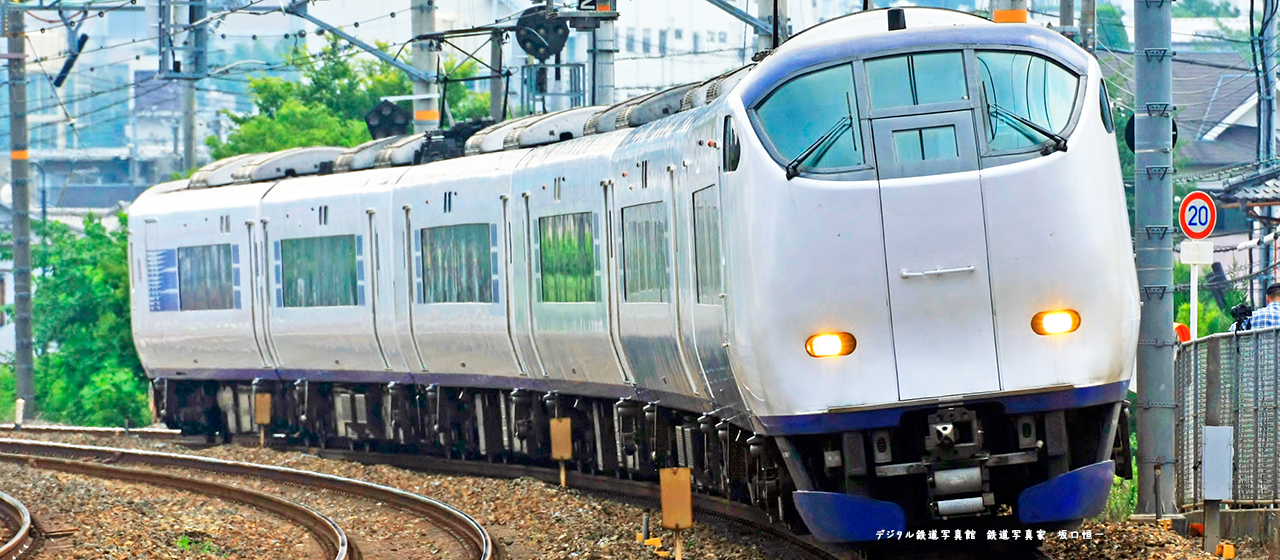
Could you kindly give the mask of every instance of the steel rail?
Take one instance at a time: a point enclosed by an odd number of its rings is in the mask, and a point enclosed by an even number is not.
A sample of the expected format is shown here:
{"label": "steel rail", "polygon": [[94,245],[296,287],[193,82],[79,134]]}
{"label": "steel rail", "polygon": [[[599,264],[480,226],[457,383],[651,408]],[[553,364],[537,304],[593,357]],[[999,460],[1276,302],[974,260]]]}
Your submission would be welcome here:
{"label": "steel rail", "polygon": [[[510,479],[526,477],[553,484],[559,484],[559,471],[555,469],[530,465],[457,460],[423,455],[365,452],[340,449],[319,449],[268,441],[267,445],[275,450],[302,452],[326,458],[372,465],[385,465],[421,472],[449,475]],[[865,557],[861,548],[826,544],[807,536],[797,535],[769,518],[767,514],[754,506],[706,494],[693,493],[693,506],[700,516],[710,517],[763,532],[773,538],[791,543],[815,557],[844,560]],[[661,500],[658,484],[568,471],[567,486],[589,493],[621,501],[653,506]],[[930,560],[935,558],[953,560],[984,559],[1003,555],[999,550],[966,551],[962,552],[933,550],[908,552],[899,557],[905,560]],[[176,430],[156,430],[148,437],[191,443],[195,447],[204,448],[202,439],[183,436]],[[59,427],[47,433],[78,433],[107,436],[116,435],[113,429]],[[1052,560],[1043,550],[1023,551],[1019,554],[1028,554],[1035,560]],[[28,442],[32,440],[14,440],[0,439],[0,451],[13,441]],[[0,434],[7,430],[0,424]]]}
{"label": "steel rail", "polygon": [[477,560],[501,560],[500,552],[487,531],[469,515],[443,502],[387,486],[327,474],[281,467],[229,461],[199,456],[16,439],[0,439],[0,453],[22,453],[45,456],[54,455],[84,459],[109,460],[114,462],[199,470],[231,475],[266,479],[293,485],[326,489],[388,504],[429,520],[438,527],[446,531],[467,549],[468,556]]}
{"label": "steel rail", "polygon": [[30,556],[39,549],[38,534],[34,527],[30,513],[23,503],[4,492],[0,492],[0,518],[13,529],[13,535],[8,541],[0,545],[0,560],[20,560]]}
{"label": "steel rail", "polygon": [[171,488],[242,503],[258,509],[273,513],[304,527],[315,536],[327,555],[335,560],[360,560],[360,554],[348,540],[342,529],[328,517],[306,506],[254,490],[168,473],[86,462],[69,459],[18,453],[0,453],[0,461],[99,478],[111,479]]}
{"label": "steel rail", "polygon": [[188,436],[183,436],[180,430],[174,430],[158,428],[138,428],[134,429],[115,427],[88,427],[44,425],[38,426],[25,425],[15,431],[14,424],[0,424],[0,432],[17,433],[27,433],[43,435],[87,435],[99,437],[137,437],[143,439],[172,440],[195,439]]}

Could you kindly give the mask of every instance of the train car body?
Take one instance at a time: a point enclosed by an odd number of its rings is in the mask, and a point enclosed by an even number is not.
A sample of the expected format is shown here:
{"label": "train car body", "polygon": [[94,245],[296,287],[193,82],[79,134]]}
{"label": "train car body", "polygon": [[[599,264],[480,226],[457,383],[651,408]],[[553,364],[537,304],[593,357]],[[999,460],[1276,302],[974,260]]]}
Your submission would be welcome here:
{"label": "train car body", "polygon": [[[289,164],[333,156],[304,150],[214,163],[192,181],[159,185],[138,199],[130,211],[134,335],[162,416],[172,426],[226,436],[258,430],[323,443],[373,443],[454,456],[548,458],[550,417],[571,417],[577,468],[652,476],[658,466],[689,466],[699,490],[751,502],[831,543],[875,540],[878,531],[1000,523],[1042,528],[1077,521],[1100,511],[1116,468],[1111,455],[1138,341],[1137,285],[1110,110],[1096,60],[1053,32],[1027,25],[998,25],[953,11],[907,8],[905,29],[889,30],[886,9],[840,18],[797,35],[754,66],[610,107],[586,108],[498,123],[467,140],[469,156],[428,163],[329,173],[333,165]],[[385,164],[409,141],[376,145]]]}

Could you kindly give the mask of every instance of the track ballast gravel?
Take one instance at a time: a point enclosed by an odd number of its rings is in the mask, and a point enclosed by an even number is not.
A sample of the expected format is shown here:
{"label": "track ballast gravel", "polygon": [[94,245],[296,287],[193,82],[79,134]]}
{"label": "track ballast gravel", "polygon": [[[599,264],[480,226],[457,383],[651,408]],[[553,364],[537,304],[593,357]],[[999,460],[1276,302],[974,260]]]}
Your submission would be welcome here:
{"label": "track ballast gravel", "polygon": [[46,547],[35,557],[41,560],[58,558],[89,559],[179,559],[198,558],[312,560],[324,554],[306,530],[283,519],[251,507],[206,496],[147,485],[100,479],[4,463],[0,463],[0,488],[26,504],[28,508],[76,529],[69,542],[57,547]]}

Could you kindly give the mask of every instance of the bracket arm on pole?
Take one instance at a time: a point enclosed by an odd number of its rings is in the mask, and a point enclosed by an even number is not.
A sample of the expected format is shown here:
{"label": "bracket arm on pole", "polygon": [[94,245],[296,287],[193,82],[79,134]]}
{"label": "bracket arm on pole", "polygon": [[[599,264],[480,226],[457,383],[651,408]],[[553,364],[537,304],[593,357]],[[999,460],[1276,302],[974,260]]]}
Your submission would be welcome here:
{"label": "bracket arm on pole", "polygon": [[285,9],[285,13],[302,18],[339,37],[398,69],[408,74],[414,81],[437,82],[437,76],[423,71],[400,61],[373,45],[368,44],[334,26],[327,23],[309,14],[307,10],[305,1],[300,1],[289,4]]}
{"label": "bracket arm on pole", "polygon": [[726,0],[705,0],[708,2],[726,12],[737,19],[753,27],[757,34],[773,34],[773,29],[771,25],[734,6]]}

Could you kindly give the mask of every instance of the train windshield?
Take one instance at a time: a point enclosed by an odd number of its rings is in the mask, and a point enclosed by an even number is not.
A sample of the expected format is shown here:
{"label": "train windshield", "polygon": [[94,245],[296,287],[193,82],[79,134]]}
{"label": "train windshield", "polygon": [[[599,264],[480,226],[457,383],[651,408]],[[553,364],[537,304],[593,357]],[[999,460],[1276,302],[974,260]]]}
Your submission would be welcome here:
{"label": "train windshield", "polygon": [[1073,111],[1079,78],[1055,63],[1036,55],[1005,51],[977,51],[979,77],[981,81],[982,105],[986,115],[988,144],[992,151],[998,151],[1028,148],[1041,144],[1047,139],[1044,130],[1059,134],[1068,126]]}
{"label": "train windshield", "polygon": [[835,126],[844,122],[858,123],[858,109],[851,65],[843,64],[796,77],[776,90],[755,110],[762,129],[781,157],[787,160],[796,160],[807,169],[831,170],[859,166],[865,161],[859,126]]}
{"label": "train windshield", "polygon": [[914,54],[869,60],[865,65],[872,109],[878,109],[967,100],[967,87],[962,53],[957,51]]}

